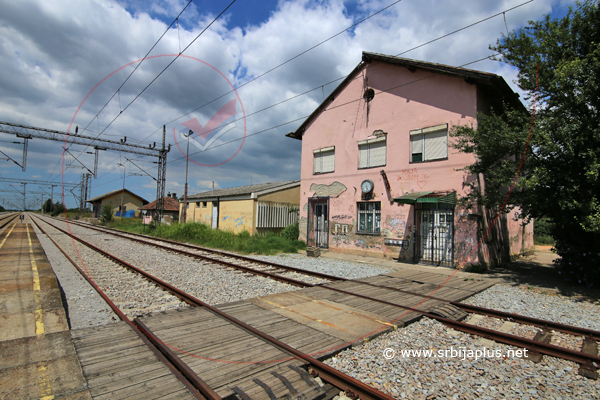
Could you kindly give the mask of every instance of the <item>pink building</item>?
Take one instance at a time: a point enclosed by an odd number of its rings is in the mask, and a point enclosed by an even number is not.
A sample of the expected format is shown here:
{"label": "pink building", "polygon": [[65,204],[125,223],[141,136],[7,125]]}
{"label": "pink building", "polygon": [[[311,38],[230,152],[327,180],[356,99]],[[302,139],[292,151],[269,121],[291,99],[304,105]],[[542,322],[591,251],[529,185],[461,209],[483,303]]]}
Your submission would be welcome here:
{"label": "pink building", "polygon": [[309,245],[345,252],[386,257],[398,257],[401,261],[453,266],[462,262],[494,264],[529,251],[533,245],[533,227],[513,220],[514,213],[501,217],[478,249],[477,244],[487,230],[494,215],[481,207],[475,210],[466,210],[456,206],[456,199],[465,193],[464,184],[478,177],[467,175],[459,169],[474,162],[473,155],[460,153],[451,146],[452,139],[447,133],[455,125],[476,124],[476,115],[504,102],[523,108],[517,96],[499,75],[402,58],[364,52],[362,61],[297,130],[287,136],[302,140],[300,237]]}

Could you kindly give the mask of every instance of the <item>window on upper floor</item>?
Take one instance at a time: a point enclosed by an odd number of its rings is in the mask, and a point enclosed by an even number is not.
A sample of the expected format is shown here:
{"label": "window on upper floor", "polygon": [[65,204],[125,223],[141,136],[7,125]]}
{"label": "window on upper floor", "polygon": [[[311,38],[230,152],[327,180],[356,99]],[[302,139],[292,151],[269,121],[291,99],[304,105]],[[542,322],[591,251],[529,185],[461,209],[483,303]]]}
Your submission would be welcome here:
{"label": "window on upper floor", "polygon": [[411,162],[416,162],[429,161],[448,158],[448,125],[444,124],[435,126],[411,131],[410,132],[410,140]]}
{"label": "window on upper floor", "polygon": [[361,169],[382,166],[386,166],[386,136],[382,137],[379,137],[358,142],[359,156],[359,161],[358,168]]}
{"label": "window on upper floor", "polygon": [[318,149],[313,151],[314,155],[314,164],[313,173],[318,174],[334,172],[335,168],[335,147],[335,146]]}

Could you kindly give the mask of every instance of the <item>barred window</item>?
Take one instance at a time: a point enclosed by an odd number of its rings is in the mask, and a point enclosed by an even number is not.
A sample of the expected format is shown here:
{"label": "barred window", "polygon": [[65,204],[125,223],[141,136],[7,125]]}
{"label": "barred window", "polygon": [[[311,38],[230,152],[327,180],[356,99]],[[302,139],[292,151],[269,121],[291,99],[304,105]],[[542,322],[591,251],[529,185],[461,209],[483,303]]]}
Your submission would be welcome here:
{"label": "barred window", "polygon": [[357,202],[358,218],[358,222],[357,233],[380,234],[381,210],[381,202]]}

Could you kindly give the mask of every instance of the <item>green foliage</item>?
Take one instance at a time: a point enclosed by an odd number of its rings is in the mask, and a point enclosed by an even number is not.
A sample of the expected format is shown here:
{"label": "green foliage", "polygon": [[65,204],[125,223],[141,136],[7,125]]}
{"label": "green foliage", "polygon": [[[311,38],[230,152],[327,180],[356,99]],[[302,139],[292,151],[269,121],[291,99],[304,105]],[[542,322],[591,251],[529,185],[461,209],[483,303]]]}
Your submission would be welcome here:
{"label": "green foliage", "polygon": [[53,205],[52,209],[51,216],[56,216],[65,212],[65,208],[62,203],[57,202]]}
{"label": "green foliage", "polygon": [[208,224],[190,222],[184,224],[176,223],[172,225],[151,223],[146,227],[139,221],[129,221],[123,222],[115,220],[111,225],[112,227],[133,232],[142,233],[171,240],[192,243],[207,247],[239,252],[245,254],[263,254],[270,255],[282,252],[287,253],[296,253],[300,249],[305,249],[305,242],[296,240],[289,240],[273,232],[268,232],[263,235],[252,235],[247,231],[243,231],[236,235],[231,232],[217,229],[213,230]]}
{"label": "green foliage", "polygon": [[112,207],[109,205],[104,205],[101,210],[100,217],[100,221],[104,223],[112,222],[113,218],[113,214]]}
{"label": "green foliage", "polygon": [[554,225],[550,219],[546,218],[539,218],[534,220],[534,244],[539,245],[554,245],[556,242],[552,235],[554,229]]}
{"label": "green foliage", "polygon": [[47,199],[46,202],[44,202],[42,209],[44,213],[51,213],[52,211],[53,205],[51,199]]}
{"label": "green foliage", "polygon": [[[569,281],[590,285],[600,283],[599,254],[600,242],[600,106],[600,11],[599,1],[582,1],[562,19],[552,19],[548,16],[537,22],[531,21],[528,27],[501,37],[491,49],[500,53],[502,61],[518,68],[518,84],[527,94],[527,98],[532,101],[537,91],[538,99],[531,139],[523,166],[508,204],[508,208],[518,206],[525,217],[549,217],[552,221],[551,235],[556,241],[555,249],[560,257],[556,264],[559,271]],[[474,153],[479,161],[468,170],[484,174],[486,193],[480,196],[483,202],[498,207],[516,173],[529,129],[526,118],[517,116],[510,110],[498,110],[489,117],[479,117],[477,132],[462,127],[454,132],[459,150]],[[474,201],[480,195],[476,192],[464,201]]]}
{"label": "green foliage", "polygon": [[300,232],[299,231],[299,223],[295,223],[289,225],[282,230],[281,235],[283,237],[291,241],[298,240]]}

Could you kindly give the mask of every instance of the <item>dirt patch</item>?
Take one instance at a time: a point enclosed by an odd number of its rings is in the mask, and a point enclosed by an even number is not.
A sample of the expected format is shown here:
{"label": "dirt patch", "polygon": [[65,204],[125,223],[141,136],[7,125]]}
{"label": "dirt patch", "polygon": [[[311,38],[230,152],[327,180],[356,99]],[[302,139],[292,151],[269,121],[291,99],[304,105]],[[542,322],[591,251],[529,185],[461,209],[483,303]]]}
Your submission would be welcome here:
{"label": "dirt patch", "polygon": [[570,284],[563,281],[553,265],[553,260],[557,258],[557,255],[551,251],[552,246],[536,246],[534,254],[528,257],[523,257],[509,264],[502,265],[491,269],[482,275],[491,278],[500,278],[506,283],[515,286],[522,286],[534,292],[550,295],[560,295],[567,296],[586,301],[591,301],[600,304],[600,289]]}

